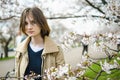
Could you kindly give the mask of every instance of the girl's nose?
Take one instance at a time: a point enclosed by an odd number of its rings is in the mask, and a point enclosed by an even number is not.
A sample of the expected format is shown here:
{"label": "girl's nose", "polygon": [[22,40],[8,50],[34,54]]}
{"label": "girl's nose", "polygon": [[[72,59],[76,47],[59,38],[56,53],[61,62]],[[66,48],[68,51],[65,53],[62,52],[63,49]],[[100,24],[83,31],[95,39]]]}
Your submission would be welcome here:
{"label": "girl's nose", "polygon": [[28,24],[28,29],[32,29],[33,28],[31,24]]}

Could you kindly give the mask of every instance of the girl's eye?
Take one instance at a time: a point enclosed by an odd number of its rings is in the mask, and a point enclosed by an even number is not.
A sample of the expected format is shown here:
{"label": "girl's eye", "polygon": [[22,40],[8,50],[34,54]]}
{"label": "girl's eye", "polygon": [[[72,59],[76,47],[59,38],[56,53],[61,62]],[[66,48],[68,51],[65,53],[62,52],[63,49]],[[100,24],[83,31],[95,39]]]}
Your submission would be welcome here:
{"label": "girl's eye", "polygon": [[25,26],[26,25],[29,23],[25,22]]}
{"label": "girl's eye", "polygon": [[36,22],[34,21],[32,21],[32,24],[36,24]]}

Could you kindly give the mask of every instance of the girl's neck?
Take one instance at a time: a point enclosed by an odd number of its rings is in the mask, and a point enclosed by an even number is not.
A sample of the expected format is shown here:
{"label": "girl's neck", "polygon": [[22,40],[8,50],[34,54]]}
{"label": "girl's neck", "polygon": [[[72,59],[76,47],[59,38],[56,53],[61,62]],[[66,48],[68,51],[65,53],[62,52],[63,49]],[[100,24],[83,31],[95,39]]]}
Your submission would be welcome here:
{"label": "girl's neck", "polygon": [[36,46],[43,47],[44,41],[42,37],[40,36],[38,37],[31,37],[31,39],[30,43],[34,46]]}

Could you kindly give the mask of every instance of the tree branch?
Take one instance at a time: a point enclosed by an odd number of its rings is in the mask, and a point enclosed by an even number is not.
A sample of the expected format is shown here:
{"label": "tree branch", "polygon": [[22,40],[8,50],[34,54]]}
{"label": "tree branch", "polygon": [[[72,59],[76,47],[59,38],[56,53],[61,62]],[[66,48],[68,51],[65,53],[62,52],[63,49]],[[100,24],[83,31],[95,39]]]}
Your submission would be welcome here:
{"label": "tree branch", "polygon": [[4,18],[0,18],[0,22],[11,19],[15,17],[18,17],[16,16],[9,16],[11,17]]}
{"label": "tree branch", "polygon": [[85,0],[89,5],[96,9],[100,12],[104,14],[106,13],[104,12],[99,8],[92,4],[89,0]]}
{"label": "tree branch", "polygon": [[93,17],[100,18],[108,20],[110,19],[103,16],[91,15],[75,15],[73,16],[66,16],[54,17],[47,17],[47,19],[61,19],[74,18],[87,17]]}
{"label": "tree branch", "polygon": [[[46,17],[46,19],[54,20],[55,19],[63,19],[74,18],[87,17],[92,17],[104,19],[109,20],[109,18],[103,16],[91,15],[76,15],[72,16],[65,16],[53,17]],[[10,17],[2,19],[0,17],[0,22],[11,19],[15,17],[21,18],[18,16],[10,16]]]}

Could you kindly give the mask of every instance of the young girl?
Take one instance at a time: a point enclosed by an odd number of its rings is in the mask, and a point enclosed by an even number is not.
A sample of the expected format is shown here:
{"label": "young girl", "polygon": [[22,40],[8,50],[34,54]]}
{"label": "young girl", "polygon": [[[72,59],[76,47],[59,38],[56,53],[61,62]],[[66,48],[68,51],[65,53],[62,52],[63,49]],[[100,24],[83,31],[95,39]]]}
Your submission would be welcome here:
{"label": "young girl", "polygon": [[[40,9],[36,7],[32,7],[34,8],[26,8],[22,13],[20,21],[20,30],[28,37],[18,45],[15,52],[16,52],[15,59],[15,69],[16,77],[25,77],[25,76],[30,74],[31,71],[35,73],[36,74],[44,75],[45,68],[46,69],[53,67],[57,67],[65,63],[63,53],[60,47],[49,37],[50,31],[48,24],[44,15]],[[40,78],[38,79],[34,79],[37,80],[44,80]]]}

